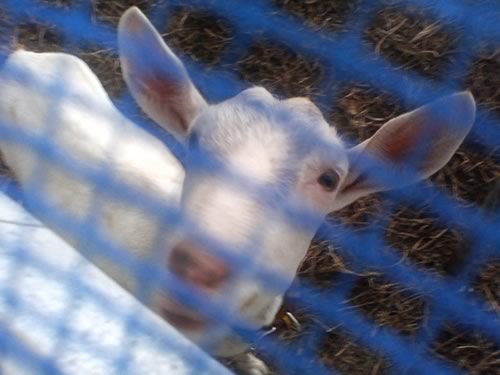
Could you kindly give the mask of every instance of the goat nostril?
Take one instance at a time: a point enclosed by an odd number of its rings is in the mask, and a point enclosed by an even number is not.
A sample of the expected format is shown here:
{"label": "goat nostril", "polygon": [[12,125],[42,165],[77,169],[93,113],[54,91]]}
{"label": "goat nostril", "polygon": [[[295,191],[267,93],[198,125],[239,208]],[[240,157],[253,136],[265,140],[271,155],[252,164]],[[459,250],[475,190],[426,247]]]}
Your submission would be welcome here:
{"label": "goat nostril", "polygon": [[189,268],[193,266],[193,261],[192,257],[190,253],[185,251],[181,248],[175,248],[172,252],[168,263],[171,269],[175,274],[179,276],[183,276],[189,269]]}
{"label": "goat nostril", "polygon": [[219,286],[226,280],[228,276],[226,270],[225,266],[222,270],[208,270],[204,276],[204,282],[205,286],[211,289],[215,289]]}
{"label": "goat nostril", "polygon": [[230,273],[228,267],[216,257],[210,254],[206,251],[184,242],[173,248],[167,263],[169,270],[184,281],[194,286],[207,290],[215,290],[221,286],[229,277]]}

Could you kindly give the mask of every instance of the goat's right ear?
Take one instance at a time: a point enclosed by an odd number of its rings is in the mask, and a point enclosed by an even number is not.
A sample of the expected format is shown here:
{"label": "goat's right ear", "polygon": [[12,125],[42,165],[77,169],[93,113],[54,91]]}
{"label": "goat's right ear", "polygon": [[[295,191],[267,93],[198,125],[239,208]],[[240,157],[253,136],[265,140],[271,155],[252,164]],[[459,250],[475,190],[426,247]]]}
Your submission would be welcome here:
{"label": "goat's right ear", "polygon": [[118,40],[120,59],[124,78],[133,96],[140,106],[149,117],[182,141],[189,132],[192,121],[202,108],[208,105],[191,81],[183,64],[165,43],[160,35],[142,12],[136,7],[131,7],[121,17],[118,28]]}
{"label": "goat's right ear", "polygon": [[458,149],[473,126],[476,109],[475,100],[470,92],[460,92],[440,99],[392,119],[382,126],[373,136],[362,143],[348,150],[350,170],[337,195],[337,209],[367,194],[399,188],[411,184],[428,177],[435,173],[447,163]]}

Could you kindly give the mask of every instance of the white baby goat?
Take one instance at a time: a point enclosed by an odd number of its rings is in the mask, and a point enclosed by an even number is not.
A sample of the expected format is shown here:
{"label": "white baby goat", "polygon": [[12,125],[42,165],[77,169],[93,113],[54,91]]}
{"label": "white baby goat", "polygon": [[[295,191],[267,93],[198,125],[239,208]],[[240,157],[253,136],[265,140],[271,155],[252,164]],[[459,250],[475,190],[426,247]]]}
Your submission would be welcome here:
{"label": "white baby goat", "polygon": [[[24,187],[41,162],[45,172],[37,190],[61,210],[76,217],[84,217],[93,206],[96,221],[104,234],[136,256],[154,259],[188,284],[215,299],[227,294],[227,311],[235,311],[256,329],[271,323],[281,304],[286,288],[292,281],[313,236],[325,216],[370,193],[401,187],[430,176],[446,164],[468,134],[475,118],[475,101],[469,92],[454,94],[389,121],[372,137],[355,147],[347,148],[313,103],[303,97],[279,101],[261,86],[247,89],[235,97],[218,104],[208,104],[192,83],[184,67],[143,14],[134,6],[121,17],[118,34],[121,63],[127,85],[140,106],[154,121],[177,137],[187,148],[186,172],[163,144],[132,124],[116,110],[96,77],[81,60],[65,54],[38,54],[19,50],[10,56],[0,75],[0,117],[4,125],[18,127],[29,133],[48,136],[58,147],[86,165],[106,168],[122,184],[138,188],[145,194],[180,207],[187,220],[234,251],[252,248],[250,268],[265,268],[278,274],[284,282],[281,287],[270,288],[243,270],[236,270],[187,231],[171,236],[173,242],[166,241],[160,259],[154,254],[157,238],[172,234],[157,218],[133,204],[114,198],[113,193],[96,187],[94,183],[78,177],[34,154],[28,146],[0,139],[0,147],[6,162]],[[183,305],[163,289],[144,302],[193,340],[200,343],[213,322],[195,309]],[[240,356],[247,346],[226,331],[209,350],[220,356]],[[99,266],[132,292],[140,281],[105,259],[93,259]],[[299,207],[311,214],[306,226],[288,221],[285,206]],[[365,159],[384,162],[396,177],[382,183]],[[198,163],[200,149],[225,168],[202,169]],[[257,194],[234,180],[234,175],[252,182],[271,194]],[[40,84],[17,82],[15,73],[19,70],[32,74]],[[63,78],[64,98],[49,95],[39,87],[58,87]],[[250,362],[252,374],[266,371],[257,361]],[[98,105],[97,111],[82,105],[76,97]],[[67,236],[77,246],[86,246]],[[269,196],[279,197],[275,202]]]}

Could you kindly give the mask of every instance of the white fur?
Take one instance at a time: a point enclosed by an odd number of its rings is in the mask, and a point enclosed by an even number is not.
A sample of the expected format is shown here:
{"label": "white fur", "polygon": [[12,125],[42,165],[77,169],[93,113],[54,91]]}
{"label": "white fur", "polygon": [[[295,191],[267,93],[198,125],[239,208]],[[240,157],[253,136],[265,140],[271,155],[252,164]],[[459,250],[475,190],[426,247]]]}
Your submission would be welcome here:
{"label": "white fur", "polygon": [[[289,145],[286,136],[282,133],[278,132],[270,133],[264,135],[253,133],[249,134],[242,144],[235,151],[231,159],[228,168],[234,172],[240,174],[245,178],[258,184],[272,183],[275,179],[276,171],[285,161],[286,156],[289,152]],[[257,129],[260,124],[256,124]]]}
{"label": "white fur", "polygon": [[[49,139],[60,149],[86,166],[103,168],[120,183],[136,189],[149,196],[167,204],[178,205],[185,171],[162,143],[130,122],[116,110],[96,77],[82,61],[70,55],[58,53],[41,54],[20,50],[9,57],[0,75],[0,111],[2,126],[13,127],[44,137],[44,132],[48,133]],[[152,257],[159,230],[164,231],[155,218],[146,211],[135,205],[113,197],[112,192],[102,191],[90,181],[76,177],[64,169],[45,160],[26,146],[0,139],[2,155],[22,186],[26,185],[39,167],[45,171],[36,182],[36,188],[45,199],[69,215],[82,219],[93,213],[91,208],[97,209],[96,218],[105,236],[120,246],[124,246],[138,257]],[[130,289],[134,286],[133,278],[122,270],[116,269],[112,274]],[[50,89],[64,77],[64,97],[52,96]],[[73,244],[78,245],[79,240],[64,233],[60,233]],[[20,73],[28,79],[28,83],[20,81]],[[98,264],[105,259],[98,259]]]}

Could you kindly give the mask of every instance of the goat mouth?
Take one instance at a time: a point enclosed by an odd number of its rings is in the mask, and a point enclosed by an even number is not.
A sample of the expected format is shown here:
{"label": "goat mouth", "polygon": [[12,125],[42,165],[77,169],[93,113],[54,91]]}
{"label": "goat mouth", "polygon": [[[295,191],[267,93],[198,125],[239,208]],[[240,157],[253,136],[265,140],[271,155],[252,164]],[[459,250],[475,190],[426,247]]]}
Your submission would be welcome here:
{"label": "goat mouth", "polygon": [[195,313],[188,310],[183,309],[166,307],[162,307],[160,310],[162,317],[175,327],[181,330],[185,330],[190,331],[203,329],[207,323],[205,319],[201,316]]}

